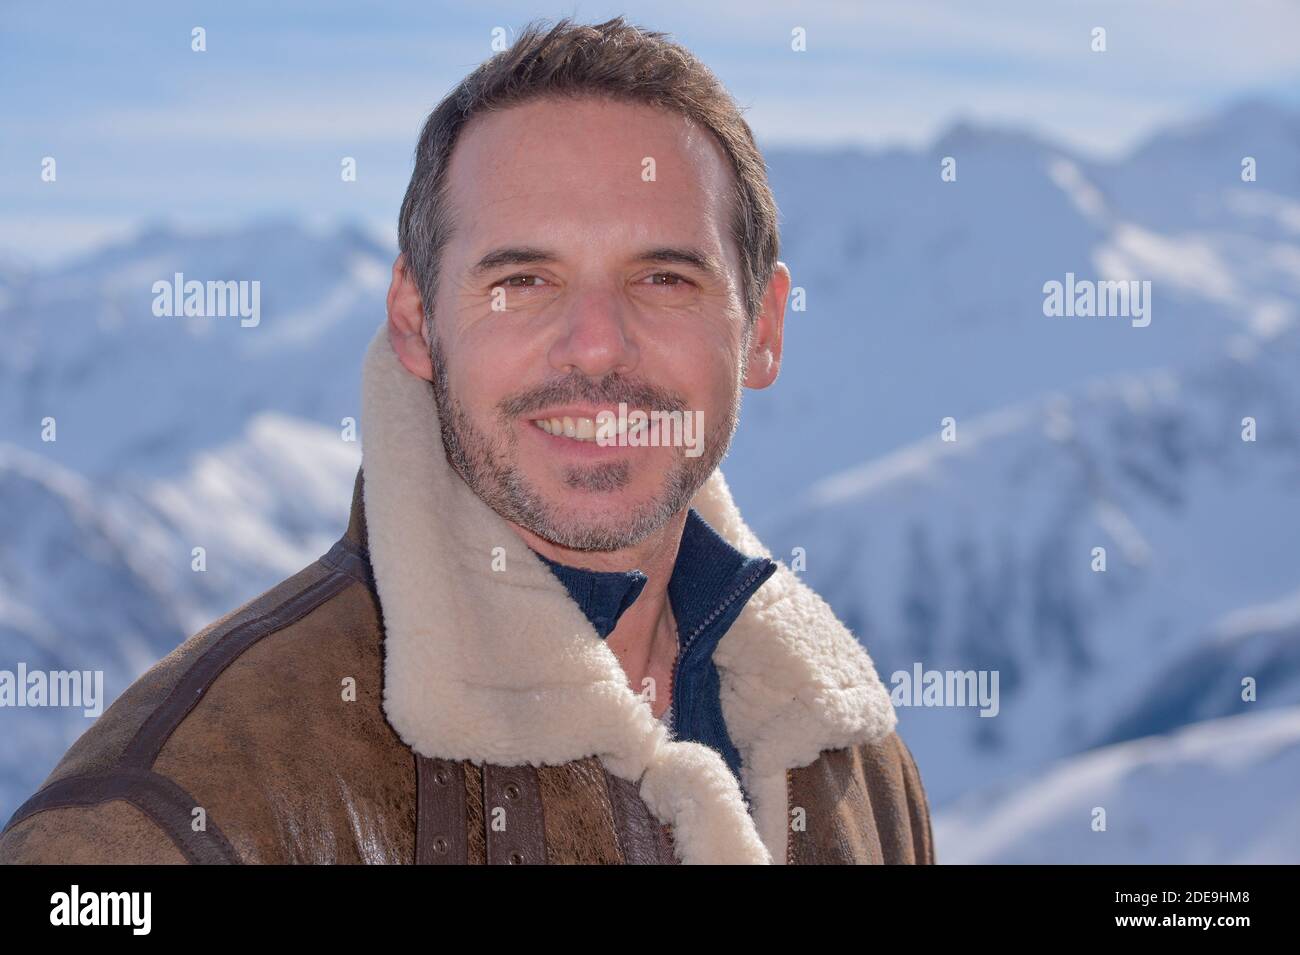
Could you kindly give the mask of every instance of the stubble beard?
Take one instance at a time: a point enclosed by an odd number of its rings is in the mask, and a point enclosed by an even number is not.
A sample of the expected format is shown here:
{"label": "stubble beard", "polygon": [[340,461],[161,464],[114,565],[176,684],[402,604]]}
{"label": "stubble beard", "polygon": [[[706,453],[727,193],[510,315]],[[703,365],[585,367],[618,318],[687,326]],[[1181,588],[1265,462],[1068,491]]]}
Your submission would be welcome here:
{"label": "stubble beard", "polygon": [[[502,517],[548,541],[574,551],[614,551],[639,544],[689,504],[697,490],[709,479],[728,449],[738,423],[741,396],[740,381],[736,381],[726,415],[715,427],[706,429],[703,453],[694,458],[678,452],[653,498],[616,519],[590,517],[581,512],[580,504],[572,508],[558,507],[547,501],[518,468],[518,438],[513,425],[523,413],[567,401],[626,403],[661,410],[683,410],[676,398],[648,385],[636,385],[615,375],[596,381],[577,374],[499,403],[498,418],[505,441],[479,430],[449,388],[445,357],[436,333],[432,337],[433,386],[446,460],[476,495]],[[627,459],[567,468],[563,479],[568,488],[587,493],[612,493],[628,486],[632,468]]]}

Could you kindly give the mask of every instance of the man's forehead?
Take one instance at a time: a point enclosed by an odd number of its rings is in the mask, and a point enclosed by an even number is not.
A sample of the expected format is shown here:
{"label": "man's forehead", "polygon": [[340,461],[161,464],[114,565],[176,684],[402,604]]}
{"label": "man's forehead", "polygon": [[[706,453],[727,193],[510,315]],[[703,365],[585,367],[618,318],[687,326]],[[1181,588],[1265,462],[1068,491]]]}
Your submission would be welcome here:
{"label": "man's forehead", "polygon": [[453,152],[447,190],[457,220],[463,227],[486,226],[503,217],[525,220],[534,215],[568,214],[595,224],[606,217],[651,219],[659,225],[710,231],[723,227],[732,173],[719,145],[706,128],[691,123],[686,117],[648,106],[603,100],[547,98],[478,117],[464,130]]}

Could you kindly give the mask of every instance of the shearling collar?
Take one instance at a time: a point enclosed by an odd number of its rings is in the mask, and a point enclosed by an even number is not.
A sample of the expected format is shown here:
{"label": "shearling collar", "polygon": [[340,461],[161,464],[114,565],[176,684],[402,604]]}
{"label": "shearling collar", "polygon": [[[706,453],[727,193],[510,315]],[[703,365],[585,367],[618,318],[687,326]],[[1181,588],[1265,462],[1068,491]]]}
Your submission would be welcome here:
{"label": "shearling collar", "polygon": [[[659,821],[673,825],[678,855],[687,863],[784,863],[787,831],[786,770],[812,763],[822,751],[864,743],[888,734],[896,725],[895,711],[866,651],[835,617],[828,605],[783,564],[750,600],[714,651],[726,724],[743,759],[744,782],[754,804],[750,817],[735,779],[718,753],[698,743],[671,740],[644,700],[631,689],[616,658],[554,575],[502,518],[476,496],[445,460],[431,385],[402,368],[381,325],[364,359],[362,410],[365,533],[385,627],[384,713],[400,737],[421,755],[503,765],[560,764],[596,755],[614,775],[639,783],[640,794]],[[769,554],[741,519],[721,472],[716,470],[690,503],[721,537],[744,554]]]}

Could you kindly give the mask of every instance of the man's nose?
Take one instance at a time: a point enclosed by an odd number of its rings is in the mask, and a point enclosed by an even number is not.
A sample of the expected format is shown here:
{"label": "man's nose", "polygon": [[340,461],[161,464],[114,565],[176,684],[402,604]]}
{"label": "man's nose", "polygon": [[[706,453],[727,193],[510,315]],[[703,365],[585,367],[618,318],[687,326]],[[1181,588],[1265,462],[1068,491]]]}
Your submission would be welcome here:
{"label": "man's nose", "polygon": [[627,306],[614,291],[591,288],[580,293],[572,299],[566,312],[562,331],[550,349],[549,360],[553,367],[566,374],[576,370],[591,378],[597,378],[613,372],[628,374],[637,366],[638,350],[630,328]]}

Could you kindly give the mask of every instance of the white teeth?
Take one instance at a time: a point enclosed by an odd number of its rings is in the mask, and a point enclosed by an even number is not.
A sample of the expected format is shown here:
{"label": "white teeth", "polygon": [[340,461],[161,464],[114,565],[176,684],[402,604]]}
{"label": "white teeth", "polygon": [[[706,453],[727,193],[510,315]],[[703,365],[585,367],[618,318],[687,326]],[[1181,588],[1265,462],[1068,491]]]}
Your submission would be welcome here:
{"label": "white teeth", "polygon": [[542,430],[551,435],[564,436],[575,440],[595,442],[596,427],[593,419],[584,417],[574,418],[566,416],[562,418],[534,419],[533,423]]}
{"label": "white teeth", "polygon": [[[566,416],[546,419],[533,419],[533,423],[540,429],[551,435],[561,436],[580,441],[595,442],[597,427],[595,420],[585,417],[574,418]],[[643,433],[649,429],[649,421],[643,418],[629,424],[625,418],[617,427],[617,434],[620,438]]]}

